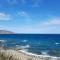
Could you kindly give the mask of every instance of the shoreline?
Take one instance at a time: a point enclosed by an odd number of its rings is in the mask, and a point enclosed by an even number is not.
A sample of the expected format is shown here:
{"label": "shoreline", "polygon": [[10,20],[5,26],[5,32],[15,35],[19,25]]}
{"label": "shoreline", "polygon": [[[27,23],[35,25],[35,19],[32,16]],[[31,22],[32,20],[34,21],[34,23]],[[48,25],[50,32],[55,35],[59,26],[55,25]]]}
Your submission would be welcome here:
{"label": "shoreline", "polygon": [[18,51],[30,56],[42,57],[40,56],[49,57],[60,58],[60,57],[58,57],[47,55],[40,55],[29,52],[28,52],[24,50],[18,50]]}
{"label": "shoreline", "polygon": [[[28,51],[20,50],[8,49],[0,48],[0,55],[3,55],[5,57],[11,58],[9,57],[13,58],[13,60],[16,59],[21,60],[19,59],[23,60],[27,60],[29,59],[36,60],[60,60],[60,57],[56,57],[47,55],[39,55],[27,52]],[[11,56],[12,56],[13,57],[11,57]]]}

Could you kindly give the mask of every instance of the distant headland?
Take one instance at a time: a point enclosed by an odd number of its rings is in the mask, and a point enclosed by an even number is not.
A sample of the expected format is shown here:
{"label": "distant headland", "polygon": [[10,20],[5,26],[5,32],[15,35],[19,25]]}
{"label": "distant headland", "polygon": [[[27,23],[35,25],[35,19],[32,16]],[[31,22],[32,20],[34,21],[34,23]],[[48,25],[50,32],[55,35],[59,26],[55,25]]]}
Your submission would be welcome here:
{"label": "distant headland", "polygon": [[0,30],[0,34],[16,34],[14,32],[6,30]]}

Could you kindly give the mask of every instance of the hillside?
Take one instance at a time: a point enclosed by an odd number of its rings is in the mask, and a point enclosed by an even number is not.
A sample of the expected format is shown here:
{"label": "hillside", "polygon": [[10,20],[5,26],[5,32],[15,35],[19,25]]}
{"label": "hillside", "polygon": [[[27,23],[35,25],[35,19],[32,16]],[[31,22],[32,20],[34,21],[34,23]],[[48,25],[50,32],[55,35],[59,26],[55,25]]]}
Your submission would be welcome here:
{"label": "hillside", "polygon": [[0,30],[0,34],[15,34],[15,33],[10,31],[4,30]]}

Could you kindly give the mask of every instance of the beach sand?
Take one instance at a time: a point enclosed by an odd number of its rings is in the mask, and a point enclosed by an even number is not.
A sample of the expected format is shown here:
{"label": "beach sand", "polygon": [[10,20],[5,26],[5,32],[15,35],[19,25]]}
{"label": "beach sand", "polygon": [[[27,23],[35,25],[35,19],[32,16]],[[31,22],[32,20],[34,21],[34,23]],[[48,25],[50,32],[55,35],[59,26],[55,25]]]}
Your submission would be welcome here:
{"label": "beach sand", "polygon": [[27,51],[20,50],[8,49],[2,48],[1,46],[0,51],[0,60],[60,60],[60,57],[55,57],[44,55],[38,55],[26,52]]}

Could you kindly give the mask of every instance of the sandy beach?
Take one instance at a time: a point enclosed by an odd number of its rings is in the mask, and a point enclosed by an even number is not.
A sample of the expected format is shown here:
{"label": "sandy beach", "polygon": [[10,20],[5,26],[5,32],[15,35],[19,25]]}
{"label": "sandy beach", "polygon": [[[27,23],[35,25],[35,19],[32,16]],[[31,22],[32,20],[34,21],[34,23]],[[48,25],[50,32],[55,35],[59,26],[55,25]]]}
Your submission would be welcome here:
{"label": "sandy beach", "polygon": [[0,60],[60,60],[60,57],[56,57],[45,55],[38,55],[26,52],[27,51],[20,50],[8,49],[0,48]]}

